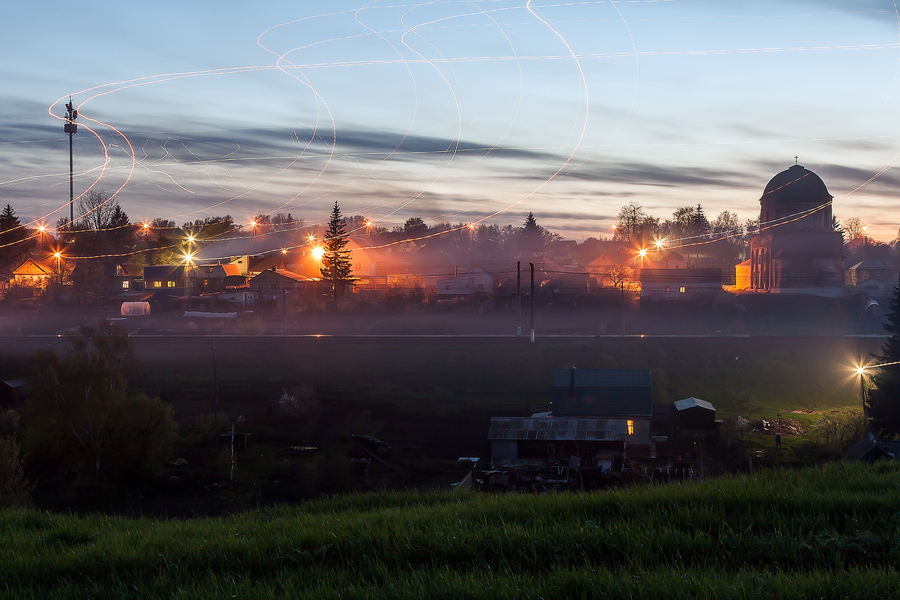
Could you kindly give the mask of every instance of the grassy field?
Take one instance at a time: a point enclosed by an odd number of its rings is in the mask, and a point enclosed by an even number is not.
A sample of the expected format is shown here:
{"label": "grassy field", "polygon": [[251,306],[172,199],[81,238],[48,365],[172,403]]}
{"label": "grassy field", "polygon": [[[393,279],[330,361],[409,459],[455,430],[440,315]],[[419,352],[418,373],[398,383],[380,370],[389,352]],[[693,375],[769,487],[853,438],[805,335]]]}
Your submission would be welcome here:
{"label": "grassy field", "polygon": [[[473,444],[481,444],[491,415],[527,415],[532,404],[549,402],[554,368],[639,368],[652,370],[654,403],[665,403],[692,396],[713,402],[719,419],[730,420],[738,415],[773,418],[780,413],[808,423],[823,411],[859,406],[859,385],[851,366],[880,347],[881,339],[821,338],[548,338],[531,345],[525,338],[375,338],[187,337],[134,338],[136,354],[135,388],[172,403],[181,422],[220,412],[257,421],[269,417],[284,389],[312,386],[325,414],[342,421],[342,428],[358,426],[360,431],[402,442],[431,445],[445,458],[469,453]],[[0,359],[5,377],[28,375],[28,356],[38,347],[52,346],[63,352],[66,342],[56,338],[6,338],[0,345]]]}
{"label": "grassy field", "polygon": [[[731,435],[737,434],[730,426],[737,415],[772,419],[781,414],[808,426],[828,411],[859,406],[859,386],[850,365],[880,346],[880,339],[816,338],[541,338],[534,344],[515,338],[336,338],[332,337],[134,337],[136,361],[134,388],[162,398],[174,407],[180,435],[174,458],[182,466],[168,469],[152,487],[109,494],[41,484],[34,492],[36,505],[53,510],[103,511],[133,515],[190,516],[296,501],[361,487],[445,487],[462,476],[455,459],[461,456],[489,456],[487,433],[490,416],[530,415],[532,404],[549,402],[553,368],[651,368],[655,402],[664,403],[692,396],[712,402]],[[775,449],[774,436],[746,435],[741,446],[759,465],[813,465],[840,452],[809,435],[784,440],[783,448]],[[394,460],[385,467],[374,465],[369,481],[355,479],[347,454],[351,447],[351,434],[371,434],[394,446]],[[12,343],[0,343],[0,362],[6,377],[28,375],[28,355],[40,346],[66,350],[64,338],[5,338]],[[287,420],[278,412],[278,401],[285,389],[297,392],[305,385],[314,391],[318,405],[314,420]],[[238,429],[252,433],[252,447],[237,452],[234,465],[219,435],[239,420]],[[299,446],[319,449],[309,454],[292,451]]]}
{"label": "grassy field", "polygon": [[900,466],[884,462],[874,466],[836,464],[799,471],[776,471],[705,481],[580,494],[493,496],[465,493],[376,493],[323,499],[296,507],[237,514],[228,518],[167,521],[98,516],[77,517],[22,510],[0,512],[0,527],[6,536],[0,548],[0,598],[463,598],[891,598],[900,586]]}
{"label": "grassy field", "polygon": [[[742,338],[708,339],[544,339],[533,345],[517,339],[407,339],[261,338],[227,340],[209,338],[197,340],[136,339],[140,369],[134,384],[151,393],[158,392],[184,414],[212,412],[214,343],[221,405],[226,412],[254,415],[276,400],[284,386],[311,385],[325,407],[337,407],[344,414],[367,414],[381,429],[367,432],[416,443],[434,443],[453,434],[451,424],[477,427],[478,439],[462,433],[458,443],[446,439],[448,455],[455,454],[483,436],[490,415],[528,415],[531,404],[550,400],[552,371],[556,368],[644,368],[652,370],[654,402],[665,403],[692,396],[713,402],[719,419],[732,419],[738,415],[770,418],[793,411],[800,421],[813,419],[818,412],[859,405],[859,386],[851,367],[859,358],[877,350],[881,340]],[[174,346],[183,359],[170,354]]]}

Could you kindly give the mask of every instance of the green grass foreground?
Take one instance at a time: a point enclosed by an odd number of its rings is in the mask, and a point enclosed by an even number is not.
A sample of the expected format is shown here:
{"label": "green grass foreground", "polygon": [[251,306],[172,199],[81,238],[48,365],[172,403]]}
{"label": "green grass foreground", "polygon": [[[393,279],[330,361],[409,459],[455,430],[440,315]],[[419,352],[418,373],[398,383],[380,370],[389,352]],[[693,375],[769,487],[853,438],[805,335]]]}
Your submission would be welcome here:
{"label": "green grass foreground", "polygon": [[650,598],[891,598],[900,586],[900,464],[883,463],[873,466],[835,464],[801,471],[774,471],[748,476],[582,494],[522,495],[484,495],[472,493],[374,493],[330,498],[295,507],[244,513],[225,518],[167,521],[101,516],[76,517],[16,509],[0,513],[0,597],[7,598]]}

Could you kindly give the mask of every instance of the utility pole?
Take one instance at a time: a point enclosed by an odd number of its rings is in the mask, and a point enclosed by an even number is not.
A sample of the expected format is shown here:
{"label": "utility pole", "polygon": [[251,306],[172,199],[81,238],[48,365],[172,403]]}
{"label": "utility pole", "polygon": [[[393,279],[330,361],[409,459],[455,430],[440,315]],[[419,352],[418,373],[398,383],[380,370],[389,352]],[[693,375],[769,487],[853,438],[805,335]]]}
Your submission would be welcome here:
{"label": "utility pole", "polygon": [[535,339],[534,310],[535,310],[535,295],[534,272],[534,263],[530,263],[531,285],[531,328],[530,339],[531,343],[534,343]]}
{"label": "utility pole", "polygon": [[518,316],[517,337],[521,336],[522,322],[522,308],[521,285],[521,261],[517,261],[517,288],[518,310]]}
{"label": "utility pole", "polygon": [[70,100],[66,105],[66,110],[64,129],[69,138],[69,158],[70,166],[69,177],[70,199],[70,217],[69,226],[72,227],[74,223],[74,174],[73,151],[73,138],[77,130],[77,124],[74,122],[78,115],[78,111],[74,108],[72,99],[70,95]]}

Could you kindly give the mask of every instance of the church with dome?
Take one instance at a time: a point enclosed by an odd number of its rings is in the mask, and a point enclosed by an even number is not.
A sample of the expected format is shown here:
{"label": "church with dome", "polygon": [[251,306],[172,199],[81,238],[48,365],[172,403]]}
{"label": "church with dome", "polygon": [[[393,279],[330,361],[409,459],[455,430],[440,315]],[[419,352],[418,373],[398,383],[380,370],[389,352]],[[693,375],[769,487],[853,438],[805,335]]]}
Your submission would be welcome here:
{"label": "church with dome", "polygon": [[796,164],[774,176],[767,184],[760,199],[760,230],[750,239],[750,289],[773,293],[808,293],[825,296],[839,296],[844,283],[843,264],[843,239],[841,233],[834,230],[832,212],[832,198],[825,184],[818,175],[802,166]]}

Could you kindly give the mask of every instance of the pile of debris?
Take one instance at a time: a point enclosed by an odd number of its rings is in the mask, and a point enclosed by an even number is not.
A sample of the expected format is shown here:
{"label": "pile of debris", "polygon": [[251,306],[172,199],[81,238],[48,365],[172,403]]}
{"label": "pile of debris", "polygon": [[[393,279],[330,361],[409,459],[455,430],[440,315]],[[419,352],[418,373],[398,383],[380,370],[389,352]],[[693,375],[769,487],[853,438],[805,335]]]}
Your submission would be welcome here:
{"label": "pile of debris", "polygon": [[779,433],[785,437],[792,437],[801,435],[805,432],[799,422],[789,418],[783,418],[774,420],[758,419],[751,420],[751,432],[764,435],[774,435]]}

